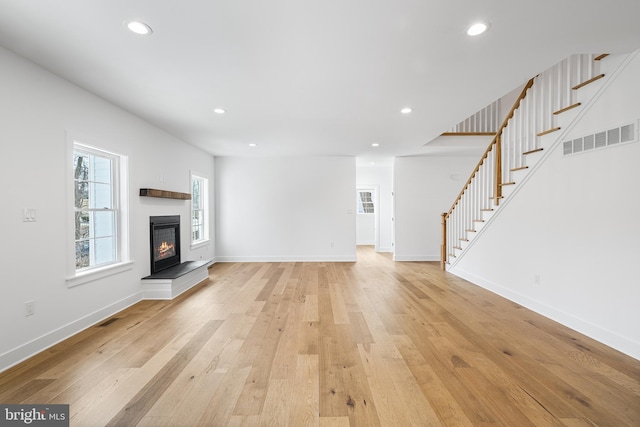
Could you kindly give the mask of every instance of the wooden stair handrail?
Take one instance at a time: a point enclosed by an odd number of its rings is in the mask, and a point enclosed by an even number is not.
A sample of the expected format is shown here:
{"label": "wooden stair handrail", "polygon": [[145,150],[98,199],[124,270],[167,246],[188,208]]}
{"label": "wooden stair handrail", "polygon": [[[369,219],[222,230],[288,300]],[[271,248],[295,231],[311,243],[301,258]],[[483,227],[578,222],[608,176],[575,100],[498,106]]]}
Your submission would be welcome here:
{"label": "wooden stair handrail", "polygon": [[453,211],[476,174],[479,170],[485,159],[486,159],[493,148],[502,132],[507,125],[509,120],[512,118],[520,103],[525,97],[527,92],[533,85],[535,76],[529,80],[522,90],[520,94],[498,130],[476,166],[449,210],[449,211],[443,214],[443,220],[445,220],[450,216]]}
{"label": "wooden stair handrail", "polygon": [[[446,249],[447,241],[447,220],[459,202],[483,163],[496,144],[500,144],[501,135],[503,131],[519,106],[521,102],[525,97],[527,92],[533,85],[535,77],[529,80],[524,87],[490,143],[476,166],[452,205],[448,212],[442,213],[442,233],[441,256],[441,269],[446,270],[447,251]],[[501,182],[502,178],[497,175],[494,188],[497,192],[495,196],[496,204],[501,197],[501,186],[497,184]],[[501,169],[501,165],[498,160],[495,165]]]}

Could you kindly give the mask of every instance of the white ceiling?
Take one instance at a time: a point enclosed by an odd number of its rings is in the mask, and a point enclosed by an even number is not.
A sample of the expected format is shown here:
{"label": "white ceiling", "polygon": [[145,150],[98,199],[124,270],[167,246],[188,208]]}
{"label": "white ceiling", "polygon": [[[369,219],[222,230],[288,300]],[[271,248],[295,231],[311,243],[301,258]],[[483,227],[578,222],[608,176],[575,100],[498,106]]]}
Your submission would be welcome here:
{"label": "white ceiling", "polygon": [[[215,155],[346,155],[368,160],[390,156],[430,154],[424,143],[572,53],[623,53],[640,49],[640,0],[541,0],[526,3],[512,0],[41,0],[0,0],[0,44],[177,136]],[[138,18],[153,27],[152,36],[139,36],[127,31],[124,22]],[[478,19],[492,23],[488,33],[474,38],[465,35],[466,27]],[[414,108],[410,116],[398,113],[404,105]],[[223,116],[211,112],[218,107],[228,110]]]}

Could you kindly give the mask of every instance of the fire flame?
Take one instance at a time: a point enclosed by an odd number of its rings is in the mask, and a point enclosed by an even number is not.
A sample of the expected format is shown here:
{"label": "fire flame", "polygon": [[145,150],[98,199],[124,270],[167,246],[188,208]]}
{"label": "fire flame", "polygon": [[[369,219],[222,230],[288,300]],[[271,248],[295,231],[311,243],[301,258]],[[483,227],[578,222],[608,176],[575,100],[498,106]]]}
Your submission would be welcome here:
{"label": "fire flame", "polygon": [[157,251],[160,258],[168,257],[173,255],[175,251],[175,244],[169,244],[168,242],[164,241],[158,246]]}

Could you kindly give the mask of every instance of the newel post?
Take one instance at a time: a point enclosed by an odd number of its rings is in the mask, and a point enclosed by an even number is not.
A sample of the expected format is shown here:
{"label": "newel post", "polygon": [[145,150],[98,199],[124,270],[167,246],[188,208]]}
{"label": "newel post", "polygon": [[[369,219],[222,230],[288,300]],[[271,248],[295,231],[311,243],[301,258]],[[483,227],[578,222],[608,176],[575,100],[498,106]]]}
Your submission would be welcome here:
{"label": "newel post", "polygon": [[446,226],[447,217],[447,213],[442,213],[442,233],[441,256],[441,269],[445,271],[446,257],[447,238],[446,240],[447,233]]}
{"label": "newel post", "polygon": [[502,196],[501,192],[502,188],[502,165],[501,142],[501,136],[499,133],[496,137],[495,150],[495,171],[494,178],[495,176],[494,189],[494,201],[495,205],[499,205],[499,201]]}

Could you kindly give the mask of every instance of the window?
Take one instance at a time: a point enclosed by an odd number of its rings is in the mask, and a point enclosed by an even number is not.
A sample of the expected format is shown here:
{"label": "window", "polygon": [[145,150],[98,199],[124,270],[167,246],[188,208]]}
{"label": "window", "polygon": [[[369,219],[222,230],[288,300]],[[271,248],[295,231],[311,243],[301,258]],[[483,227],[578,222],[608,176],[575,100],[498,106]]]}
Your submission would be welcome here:
{"label": "window", "polygon": [[357,200],[358,204],[358,214],[364,214],[371,213],[371,214],[375,213],[374,207],[373,194],[373,190],[358,190],[358,196]]}
{"label": "window", "polygon": [[192,175],[191,180],[192,187],[191,212],[191,243],[195,244],[207,241],[209,240],[208,233],[208,179],[193,175]]}
{"label": "window", "polygon": [[74,216],[75,244],[75,272],[82,272],[120,262],[122,257],[121,242],[121,222],[120,177],[119,173],[120,161],[120,156],[75,143],[73,149]]}

